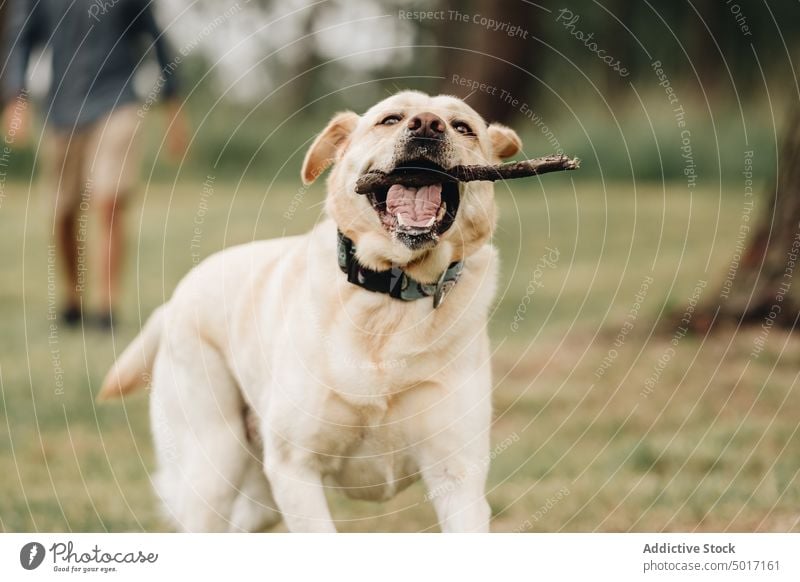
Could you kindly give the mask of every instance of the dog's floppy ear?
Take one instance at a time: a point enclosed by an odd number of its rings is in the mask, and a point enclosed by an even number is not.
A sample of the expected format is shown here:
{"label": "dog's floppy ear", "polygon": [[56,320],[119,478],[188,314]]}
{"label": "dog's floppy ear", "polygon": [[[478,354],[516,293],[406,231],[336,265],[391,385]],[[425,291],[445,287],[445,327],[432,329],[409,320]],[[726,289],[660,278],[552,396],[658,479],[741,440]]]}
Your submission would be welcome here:
{"label": "dog's floppy ear", "polygon": [[326,127],[316,138],[307,152],[302,166],[301,175],[303,183],[307,185],[313,183],[327,168],[335,159],[346,143],[347,139],[354,129],[359,119],[359,115],[351,111],[345,111],[337,114],[333,117]]}
{"label": "dog's floppy ear", "polygon": [[491,141],[494,154],[501,158],[507,158],[512,156],[519,152],[522,146],[521,140],[515,131],[503,125],[496,123],[492,123],[488,128],[488,134]]}

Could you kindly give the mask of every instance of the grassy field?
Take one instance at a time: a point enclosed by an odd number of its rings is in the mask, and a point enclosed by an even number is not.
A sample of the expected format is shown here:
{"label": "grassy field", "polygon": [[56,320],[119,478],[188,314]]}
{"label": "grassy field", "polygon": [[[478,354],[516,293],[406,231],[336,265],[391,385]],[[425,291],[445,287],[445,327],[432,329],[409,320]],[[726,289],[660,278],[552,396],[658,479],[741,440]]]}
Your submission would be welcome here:
{"label": "grassy field", "polygon": [[[773,330],[760,358],[749,357],[757,331],[726,332],[710,337],[680,337],[658,325],[667,313],[682,310],[696,292],[704,300],[716,291],[733,253],[742,205],[737,194],[698,189],[691,197],[678,183],[672,187],[572,183],[567,176],[546,177],[541,186],[534,181],[497,189],[503,215],[495,238],[503,260],[499,298],[491,325],[496,377],[494,448],[488,489],[495,531],[684,531],[784,531],[800,529],[799,340]],[[163,301],[197,258],[236,243],[306,230],[319,216],[322,186],[298,192],[298,184],[214,183],[209,190],[198,178],[179,184],[151,184],[134,202],[127,217],[131,242],[120,325],[113,336],[90,330],[51,329],[50,314],[58,296],[48,242],[50,229],[42,201],[25,184],[7,184],[0,208],[3,255],[0,288],[0,406],[0,531],[161,531],[164,527],[148,481],[153,462],[144,391],[124,401],[96,407],[92,398],[110,362],[137,331],[142,318]],[[330,497],[339,528],[346,531],[434,531],[434,514],[419,483],[389,503],[375,504]]]}

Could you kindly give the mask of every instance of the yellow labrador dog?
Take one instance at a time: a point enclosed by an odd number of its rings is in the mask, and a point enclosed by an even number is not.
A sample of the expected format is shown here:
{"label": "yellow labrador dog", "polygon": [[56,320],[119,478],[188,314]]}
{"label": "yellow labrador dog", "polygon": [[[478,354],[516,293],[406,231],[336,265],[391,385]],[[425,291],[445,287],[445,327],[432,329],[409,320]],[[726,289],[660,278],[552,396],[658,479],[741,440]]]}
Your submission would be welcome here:
{"label": "yellow labrador dog", "polygon": [[177,528],[187,531],[254,531],[269,528],[282,518],[290,531],[336,531],[324,494],[328,486],[358,499],[387,500],[422,476],[443,531],[487,532],[491,515],[485,497],[491,411],[490,355],[486,324],[496,285],[496,252],[490,244],[496,213],[492,183],[482,182],[433,184],[416,188],[396,184],[363,196],[354,191],[358,177],[371,170],[397,173],[412,166],[434,172],[460,164],[492,164],[519,151],[521,141],[513,130],[486,122],[460,99],[406,90],[384,100],[362,114],[339,112],[311,145],[302,166],[302,180],[308,185],[332,165],[327,185],[327,218],[306,235],[252,243],[224,250],[201,263],[181,281],[169,302],[158,309],[107,375],[100,398],[126,394],[152,375],[151,416],[158,465],[155,486]]}

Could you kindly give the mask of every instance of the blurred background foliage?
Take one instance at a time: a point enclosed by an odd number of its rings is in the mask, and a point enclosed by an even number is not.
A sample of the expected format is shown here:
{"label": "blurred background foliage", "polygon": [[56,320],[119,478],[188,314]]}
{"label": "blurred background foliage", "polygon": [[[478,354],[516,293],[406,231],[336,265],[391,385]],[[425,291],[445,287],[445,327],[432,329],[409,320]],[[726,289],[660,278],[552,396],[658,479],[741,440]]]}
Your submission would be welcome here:
{"label": "blurred background foliage", "polygon": [[[489,119],[512,124],[523,136],[528,156],[553,152],[554,144],[586,161],[579,179],[652,180],[680,178],[684,165],[680,155],[681,138],[669,103],[652,66],[659,60],[685,111],[700,181],[716,185],[725,174],[739,177],[744,150],[758,151],[756,169],[770,175],[776,155],[776,134],[783,120],[786,100],[798,87],[789,58],[797,52],[800,9],[796,3],[737,3],[725,0],[695,0],[670,3],[573,0],[558,4],[484,0],[417,2],[394,0],[292,0],[284,3],[270,0],[156,0],[157,12],[180,63],[178,71],[195,132],[189,156],[177,170],[155,161],[163,133],[157,109],[145,117],[149,128],[148,169],[156,179],[172,180],[182,174],[263,180],[276,178],[295,181],[303,148],[334,111],[346,108],[362,111],[396,89],[413,88],[462,96]],[[16,153],[11,177],[26,179],[33,170],[35,147]],[[32,92],[39,96],[47,82],[46,59],[31,62]],[[453,75],[498,87],[495,96],[453,83]],[[148,63],[137,82],[143,95],[152,87],[160,71]],[[600,49],[628,72],[624,77],[596,56]],[[517,34],[488,26],[486,20],[517,25]],[[516,106],[499,97],[502,89],[520,101]],[[421,11],[435,12],[424,17],[409,14]]]}

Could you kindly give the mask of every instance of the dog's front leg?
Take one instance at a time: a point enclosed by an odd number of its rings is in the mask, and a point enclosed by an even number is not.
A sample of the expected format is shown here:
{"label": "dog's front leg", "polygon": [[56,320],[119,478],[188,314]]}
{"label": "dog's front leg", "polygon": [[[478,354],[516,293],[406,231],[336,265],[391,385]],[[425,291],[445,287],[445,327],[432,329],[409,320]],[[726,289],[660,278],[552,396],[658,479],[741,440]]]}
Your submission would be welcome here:
{"label": "dog's front leg", "polygon": [[[436,430],[419,442],[416,448],[417,461],[427,488],[426,500],[433,502],[442,532],[485,532],[489,531],[490,510],[485,497],[485,487],[489,466],[489,414],[488,405],[479,403],[460,418],[445,414],[437,415],[439,419],[457,418],[443,428]],[[434,426],[433,422],[424,424]]]}
{"label": "dog's front leg", "polygon": [[[485,497],[485,487],[490,463],[489,438],[491,415],[490,396],[490,375],[487,363],[475,370],[464,364],[453,367],[456,371],[441,383],[408,395],[407,404],[410,410],[424,410],[415,417],[412,430],[416,443],[414,454],[427,488],[426,500],[433,503],[442,532],[488,532],[491,517],[490,509]],[[488,363],[488,356],[482,360]]]}
{"label": "dog's front leg", "polygon": [[422,474],[428,490],[425,498],[433,503],[441,528],[443,532],[489,532],[490,510],[485,498],[486,466],[481,459],[452,458],[422,469]]}
{"label": "dog's front leg", "polygon": [[288,450],[285,441],[282,445],[268,444],[265,440],[264,455],[264,469],[272,488],[273,495],[288,529],[292,532],[332,532],[336,531],[328,506],[319,472],[314,469],[308,454],[298,450]]}

